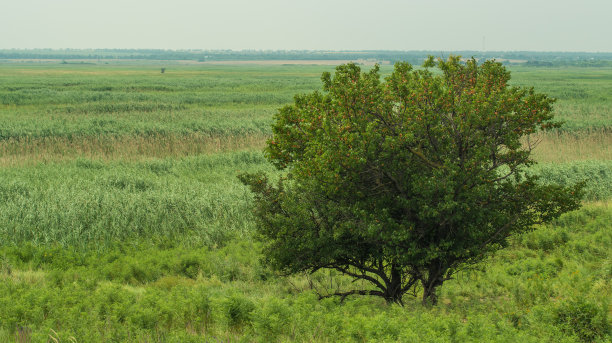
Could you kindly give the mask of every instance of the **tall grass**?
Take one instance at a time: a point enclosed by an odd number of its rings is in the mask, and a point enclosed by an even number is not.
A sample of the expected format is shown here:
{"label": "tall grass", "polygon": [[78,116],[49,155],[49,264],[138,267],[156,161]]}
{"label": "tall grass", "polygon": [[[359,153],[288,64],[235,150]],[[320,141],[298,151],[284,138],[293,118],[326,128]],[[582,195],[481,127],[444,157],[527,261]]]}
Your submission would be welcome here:
{"label": "tall grass", "polygon": [[[163,75],[154,66],[56,65],[14,65],[0,65],[0,82],[0,165],[9,165],[84,158],[137,160],[155,157],[188,156],[196,154],[244,148],[251,143],[258,148],[270,132],[271,117],[278,107],[291,101],[294,94],[308,92],[320,88],[319,74],[332,67],[310,66],[273,66],[259,67],[231,66],[176,66]],[[536,159],[543,162],[561,162],[591,159],[610,159],[612,111],[607,98],[612,68],[580,68],[547,69],[517,67],[512,69],[514,85],[535,85],[538,91],[547,92],[559,98],[556,108],[557,118],[567,121],[562,131],[540,137],[543,143],[533,152]]]}
{"label": "tall grass", "polygon": [[[0,240],[2,244],[17,245],[28,243],[47,246],[58,245],[83,249],[107,249],[118,242],[154,242],[165,240],[190,246],[209,246],[222,243],[233,237],[249,235],[253,224],[250,214],[250,194],[235,176],[242,171],[266,170],[273,173],[273,168],[258,150],[177,158],[136,161],[113,161],[78,159],[68,162],[18,166],[0,169],[0,178],[5,181],[0,184]],[[586,161],[563,164],[542,164],[533,168],[532,172],[541,176],[542,181],[570,185],[583,180],[587,180],[587,200],[604,200],[612,197],[612,161]]]}
{"label": "tall grass", "polygon": [[585,193],[586,200],[596,201],[599,200],[606,200],[612,198],[612,160],[593,160],[589,161],[577,161],[560,164],[554,163],[545,163],[536,165],[530,169],[530,172],[539,175],[543,183],[552,183],[569,186],[582,181],[586,182]]}
{"label": "tall grass", "polygon": [[35,165],[41,163],[68,161],[80,158],[104,161],[118,160],[125,161],[137,161],[164,158],[176,158],[243,150],[260,150],[265,144],[268,135],[257,133],[215,135],[195,132],[186,134],[164,134],[154,133],[147,135],[121,135],[117,136],[103,135],[78,136],[74,137],[54,136],[35,138],[13,138],[0,141],[0,167],[28,165]]}
{"label": "tall grass", "polygon": [[128,163],[80,159],[67,163],[17,167],[0,170],[0,177],[3,181],[0,185],[0,238],[2,245],[19,245],[27,242],[38,245],[57,245],[96,249],[108,247],[119,242],[147,242],[165,240],[196,246],[206,246],[221,244],[231,237],[240,236],[249,232],[252,224],[248,208],[249,193],[235,178],[239,171],[271,169],[260,152],[236,152],[209,156],[205,155],[180,159],[167,159]]}
{"label": "tall grass", "polygon": [[51,106],[43,110],[29,106],[4,111],[0,110],[0,140],[32,138],[98,136],[181,134],[196,133],[213,135],[262,134],[269,134],[271,119],[274,109],[266,106],[245,108],[241,107],[223,107],[187,109],[180,111],[155,111],[151,112],[131,111],[101,114],[97,113],[81,114],[69,113],[64,109]]}
{"label": "tall grass", "polygon": [[535,147],[532,151],[532,157],[537,161],[543,163],[563,163],[575,161],[590,160],[612,160],[612,131],[605,129],[594,129],[587,131],[559,131],[533,135],[529,137],[531,144],[536,143]]}
{"label": "tall grass", "polygon": [[537,91],[545,93],[557,99],[555,106],[556,119],[565,121],[563,131],[599,129],[610,129],[612,125],[612,106],[610,106],[610,94],[612,94],[612,68],[596,68],[587,70],[579,68],[562,67],[558,68],[536,68],[512,67],[512,84],[521,86],[534,87]]}
{"label": "tall grass", "polygon": [[253,242],[249,192],[235,178],[239,171],[273,171],[259,150],[270,133],[271,116],[280,105],[291,102],[294,94],[320,89],[319,75],[332,67],[310,66],[170,66],[163,75],[155,65],[0,65],[0,299],[0,341],[34,342],[50,340],[88,342],[314,341],[319,342],[354,341],[368,342],[431,341],[605,342],[610,340],[611,219],[612,177],[611,138],[612,108],[608,100],[612,85],[612,68],[513,68],[513,84],[529,85],[560,99],[555,107],[559,118],[567,122],[562,131],[541,135],[533,157],[541,163],[531,169],[544,182],[572,184],[586,179],[588,203],[579,211],[565,215],[555,223],[513,238],[509,247],[486,261],[486,271],[471,268],[444,284],[438,307],[429,309],[409,300],[405,309],[372,298],[350,298],[341,305],[336,298],[318,301],[314,290],[330,291],[349,285],[351,280],[331,272],[280,278],[260,263],[259,245]]}
{"label": "tall grass", "polygon": [[554,224],[513,238],[508,248],[489,258],[483,266],[462,271],[442,287],[438,307],[424,308],[417,299],[405,298],[406,306],[388,305],[381,299],[365,297],[349,297],[342,303],[337,299],[318,300],[316,291],[334,291],[338,287],[350,287],[350,280],[335,273],[321,272],[287,278],[276,275],[259,262],[259,245],[246,240],[234,241],[219,249],[169,247],[145,245],[124,245],[105,252],[80,252],[54,247],[0,247],[0,339],[10,342],[19,335],[27,333],[32,342],[47,341],[50,333],[66,342],[72,335],[79,342],[189,342],[224,341],[291,342],[522,342],[608,342],[612,336],[609,310],[612,281],[612,213],[609,207],[589,205],[583,209],[563,216]]}
{"label": "tall grass", "polygon": [[[122,240],[149,241],[165,237],[176,241],[207,245],[220,242],[238,232],[247,232],[250,225],[245,190],[235,181],[236,169],[270,168],[258,151],[270,133],[269,125],[276,107],[290,101],[294,93],[309,92],[320,87],[319,73],[331,67],[295,66],[272,66],[264,67],[176,66],[161,75],[156,68],[139,66],[0,66],[3,77],[0,82],[0,129],[0,223],[0,237],[5,244],[59,244],[65,246],[109,245]],[[592,129],[585,131],[570,130],[541,136],[540,146],[534,152],[537,160],[548,163],[535,169],[545,179],[570,183],[590,179],[588,198],[593,200],[609,198],[610,136],[607,128]],[[517,71],[515,83],[534,82],[540,91],[551,91],[570,102],[577,99],[570,92],[582,92],[587,95],[579,100],[599,104],[601,94],[594,87],[606,82],[612,73],[609,69],[589,70],[590,77],[562,70],[547,75],[535,67]],[[570,77],[574,84],[570,87],[558,83],[558,77]],[[594,160],[599,162],[573,163],[577,160]],[[597,121],[587,122],[598,127]]]}

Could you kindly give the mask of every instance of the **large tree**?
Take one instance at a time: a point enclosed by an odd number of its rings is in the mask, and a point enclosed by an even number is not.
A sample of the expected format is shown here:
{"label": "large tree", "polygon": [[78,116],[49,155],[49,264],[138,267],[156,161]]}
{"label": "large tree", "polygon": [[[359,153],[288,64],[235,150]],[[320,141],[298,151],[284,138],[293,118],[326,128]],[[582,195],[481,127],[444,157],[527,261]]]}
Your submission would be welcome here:
{"label": "large tree", "polygon": [[391,74],[381,83],[378,66],[364,73],[354,64],[340,65],[334,75],[323,73],[323,92],[295,96],[295,102],[278,110],[273,127],[273,136],[268,142],[265,155],[281,172],[280,180],[272,182],[265,174],[246,174],[239,177],[254,193],[258,233],[265,243],[265,257],[272,266],[286,273],[313,272],[323,268],[335,269],[354,278],[369,281],[373,287],[341,291],[334,294],[344,297],[352,294],[375,295],[400,304],[405,293],[422,293],[423,303],[436,303],[436,289],[463,267],[480,261],[492,252],[506,246],[510,235],[523,232],[579,207],[582,186],[567,187],[540,184],[537,177],[525,172],[532,163],[530,134],[558,127],[551,112],[554,100],[533,90],[509,86],[510,73],[498,62],[487,61],[479,65],[474,58],[465,62],[454,56],[446,60],[428,59],[422,68],[414,69],[409,63],[398,63]]}

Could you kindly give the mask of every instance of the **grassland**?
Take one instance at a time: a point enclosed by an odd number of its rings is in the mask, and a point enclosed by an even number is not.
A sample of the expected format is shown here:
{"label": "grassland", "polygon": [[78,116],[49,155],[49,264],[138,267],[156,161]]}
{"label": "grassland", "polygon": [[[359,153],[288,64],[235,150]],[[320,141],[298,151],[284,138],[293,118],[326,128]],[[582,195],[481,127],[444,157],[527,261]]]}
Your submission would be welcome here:
{"label": "grassland", "polygon": [[272,170],[260,151],[269,134],[273,112],[296,94],[320,88],[319,76],[330,66],[172,65],[163,75],[155,65],[10,65],[0,65],[0,328],[1,342],[192,342],[237,341],[480,342],[485,341],[570,342],[609,341],[612,313],[612,206],[612,105],[612,68],[513,68],[513,84],[530,85],[557,98],[557,117],[567,123],[562,130],[533,138],[540,142],[533,156],[541,163],[532,169],[546,181],[565,183],[588,180],[586,207],[525,235],[514,237],[510,248],[490,258],[482,269],[466,270],[443,287],[439,306],[429,309],[409,300],[405,309],[365,298],[317,300],[315,291],[324,292],[344,286],[348,280],[331,272],[281,278],[259,262],[259,244],[253,241],[248,192],[235,178],[238,171]]}

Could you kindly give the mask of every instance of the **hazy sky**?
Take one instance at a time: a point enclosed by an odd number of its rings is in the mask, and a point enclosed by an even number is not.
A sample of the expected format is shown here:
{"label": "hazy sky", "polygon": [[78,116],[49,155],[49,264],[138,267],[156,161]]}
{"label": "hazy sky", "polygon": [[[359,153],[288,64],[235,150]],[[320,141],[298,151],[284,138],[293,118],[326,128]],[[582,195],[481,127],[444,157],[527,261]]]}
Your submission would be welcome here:
{"label": "hazy sky", "polygon": [[0,0],[0,48],[150,48],[173,49],[232,49],[367,50],[374,49],[397,50],[481,50],[483,46],[487,50],[583,51],[612,52],[612,0],[462,0],[458,1],[444,0],[396,1],[390,0],[292,0],[175,0],[169,1],[147,0]]}

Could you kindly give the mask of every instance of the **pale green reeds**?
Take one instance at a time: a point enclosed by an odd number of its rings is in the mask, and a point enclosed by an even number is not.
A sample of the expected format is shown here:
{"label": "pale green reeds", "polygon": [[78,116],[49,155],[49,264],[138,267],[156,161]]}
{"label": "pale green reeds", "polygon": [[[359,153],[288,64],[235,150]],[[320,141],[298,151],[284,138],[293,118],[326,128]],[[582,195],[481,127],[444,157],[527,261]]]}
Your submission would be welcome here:
{"label": "pale green reeds", "polygon": [[181,159],[165,159],[140,162],[115,162],[81,159],[66,163],[45,164],[0,169],[0,229],[0,240],[3,245],[19,245],[24,243],[68,246],[92,249],[103,249],[119,242],[140,242],[165,240],[192,246],[208,246],[225,242],[229,238],[249,233],[252,223],[248,206],[250,195],[244,186],[238,182],[236,175],[242,171],[271,170],[270,166],[260,152],[235,152],[207,156],[203,155]]}

